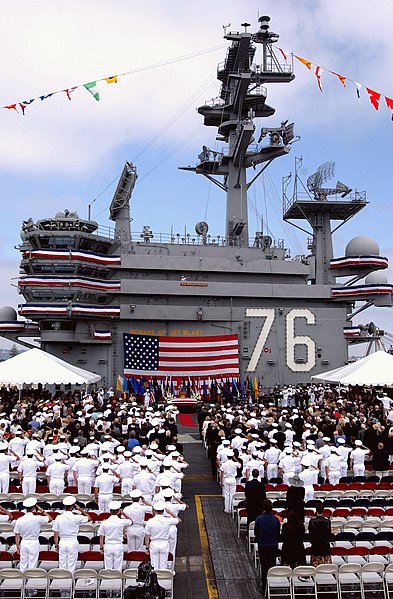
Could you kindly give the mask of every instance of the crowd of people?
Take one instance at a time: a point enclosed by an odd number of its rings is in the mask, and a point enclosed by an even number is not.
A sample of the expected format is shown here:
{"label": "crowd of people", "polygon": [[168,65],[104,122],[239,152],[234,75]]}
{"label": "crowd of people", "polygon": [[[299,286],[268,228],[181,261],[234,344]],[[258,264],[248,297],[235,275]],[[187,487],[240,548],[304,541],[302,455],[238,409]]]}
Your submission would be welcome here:
{"label": "crowd of people", "polygon": [[[10,488],[26,496],[21,506],[24,513],[14,522],[16,550],[20,555],[19,567],[21,571],[37,566],[40,548],[39,537],[42,524],[51,524],[54,535],[54,547],[59,553],[59,567],[74,572],[78,561],[78,535],[81,525],[89,522],[94,514],[104,515],[98,530],[100,549],[103,553],[104,567],[122,571],[124,549],[123,540],[127,543],[128,551],[149,551],[152,566],[156,569],[168,568],[168,554],[175,555],[179,514],[189,507],[182,499],[182,481],[187,464],[182,454],[183,449],[178,440],[177,409],[171,404],[158,408],[139,406],[133,397],[118,398],[111,392],[60,394],[53,396],[41,389],[29,391],[20,396],[4,389],[0,393],[0,493],[7,498]],[[40,500],[36,497],[37,483],[54,497],[58,497],[61,508],[55,517],[40,505]],[[0,508],[0,522],[12,520],[11,511]],[[86,502],[77,501],[84,497]]]}
{"label": "crowd of people", "polygon": [[[276,564],[279,540],[282,544],[281,563],[293,567],[307,563],[303,541],[305,536],[304,507],[306,502],[314,499],[315,485],[325,483],[335,485],[350,475],[357,481],[364,480],[369,469],[379,478],[388,477],[393,459],[393,400],[385,393],[374,389],[352,388],[328,388],[321,385],[298,388],[287,387],[276,388],[269,397],[263,397],[251,406],[248,402],[234,404],[205,406],[198,414],[199,431],[211,463],[212,476],[220,481],[224,501],[224,512],[231,512],[233,496],[239,483],[244,485],[248,524],[255,521],[255,531],[262,571],[262,585],[264,589],[268,569]],[[331,527],[329,518],[323,516],[323,502],[317,502],[315,517],[310,519],[308,526],[312,565],[330,562]],[[280,516],[273,513],[272,502],[266,498],[265,483],[283,483],[288,485],[286,501],[286,520],[282,525]]]}

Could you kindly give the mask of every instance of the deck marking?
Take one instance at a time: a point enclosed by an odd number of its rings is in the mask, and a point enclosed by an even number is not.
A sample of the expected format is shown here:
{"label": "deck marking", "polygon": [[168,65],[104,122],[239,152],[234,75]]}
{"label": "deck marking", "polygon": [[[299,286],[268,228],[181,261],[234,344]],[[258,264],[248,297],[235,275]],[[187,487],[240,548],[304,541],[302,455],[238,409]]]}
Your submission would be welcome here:
{"label": "deck marking", "polygon": [[[210,561],[210,555],[209,544],[201,500],[204,495],[195,495],[196,513],[198,524],[201,546],[202,555],[205,573],[207,590],[209,599],[219,599],[218,591],[215,580]],[[220,496],[218,495],[208,495],[211,496]]]}

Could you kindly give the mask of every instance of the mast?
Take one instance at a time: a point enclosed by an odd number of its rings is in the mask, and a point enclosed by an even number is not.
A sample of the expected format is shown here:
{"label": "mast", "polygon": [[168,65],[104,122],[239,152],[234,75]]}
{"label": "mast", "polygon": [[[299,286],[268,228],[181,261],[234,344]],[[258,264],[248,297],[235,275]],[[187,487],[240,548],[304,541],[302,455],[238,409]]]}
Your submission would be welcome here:
{"label": "mast", "polygon": [[[180,167],[206,176],[226,193],[226,236],[229,245],[248,246],[249,240],[247,193],[249,188],[272,160],[289,152],[289,144],[293,138],[293,124],[282,123],[280,128],[262,128],[257,144],[254,139],[255,127],[254,118],[272,116],[276,110],[266,103],[267,93],[264,83],[280,83],[293,81],[294,77],[291,66],[280,64],[273,51],[272,44],[278,41],[279,36],[269,30],[270,17],[260,17],[260,30],[253,34],[247,31],[249,24],[243,23],[244,33],[230,32],[223,37],[231,42],[225,61],[218,66],[217,77],[221,84],[219,97],[212,101],[198,108],[198,112],[204,116],[204,125],[217,127],[218,133],[216,140],[228,144],[224,151],[213,151],[204,145],[199,156],[199,163],[194,167]],[[255,168],[262,163],[267,163],[248,183],[246,173],[249,167]],[[262,44],[262,66],[253,63],[257,48],[256,44]],[[222,181],[216,177],[224,177]]]}

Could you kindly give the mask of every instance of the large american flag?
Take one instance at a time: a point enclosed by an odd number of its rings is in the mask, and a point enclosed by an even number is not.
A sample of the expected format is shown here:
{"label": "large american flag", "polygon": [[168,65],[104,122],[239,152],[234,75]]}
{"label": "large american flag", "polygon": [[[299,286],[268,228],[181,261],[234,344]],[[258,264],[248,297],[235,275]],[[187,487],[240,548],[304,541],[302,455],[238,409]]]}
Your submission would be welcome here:
{"label": "large american flag", "polygon": [[124,375],[159,376],[172,376],[176,377],[191,376],[201,377],[206,376],[222,377],[237,376],[239,372],[238,336],[234,335],[186,337],[143,335],[124,334]]}

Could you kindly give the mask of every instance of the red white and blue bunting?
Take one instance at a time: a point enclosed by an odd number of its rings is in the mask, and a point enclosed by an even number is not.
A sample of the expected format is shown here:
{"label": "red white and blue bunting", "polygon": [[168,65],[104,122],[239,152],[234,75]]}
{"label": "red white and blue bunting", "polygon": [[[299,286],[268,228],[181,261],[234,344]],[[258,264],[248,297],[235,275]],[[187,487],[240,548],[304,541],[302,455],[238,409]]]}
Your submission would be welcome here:
{"label": "red white and blue bunting", "polygon": [[377,256],[366,255],[364,256],[355,256],[335,258],[330,261],[330,268],[356,267],[363,266],[371,266],[373,267],[378,266],[379,269],[384,269],[388,267],[389,264],[388,259],[389,258]]}
{"label": "red white and blue bunting", "polygon": [[110,330],[95,330],[93,334],[94,339],[99,340],[109,340],[112,338],[112,334]]}
{"label": "red white and blue bunting", "polygon": [[47,304],[27,303],[18,306],[18,311],[20,315],[29,316],[33,316],[39,314],[45,314],[50,315],[54,314],[68,316],[70,317],[75,315],[94,316],[120,317],[120,306],[98,306],[94,305],[68,304],[55,304],[51,303]]}
{"label": "red white and blue bunting", "polygon": [[119,291],[121,288],[121,281],[103,281],[96,279],[71,277],[41,276],[27,276],[22,278],[18,282],[18,286],[21,287],[78,287],[106,291]]}
{"label": "red white and blue bunting", "polygon": [[336,288],[332,288],[331,292],[333,297],[340,297],[363,296],[367,296],[384,294],[388,294],[392,293],[393,286],[388,284],[374,284],[370,285],[350,286],[344,286]]}
{"label": "red white and blue bunting", "polygon": [[343,332],[344,336],[349,338],[352,337],[357,337],[361,334],[361,330],[359,326],[353,326],[349,327],[343,327]]}
{"label": "red white and blue bunting", "polygon": [[23,258],[28,259],[62,260],[74,260],[92,262],[97,264],[110,265],[121,265],[121,256],[113,255],[108,255],[85,251],[67,250],[54,250],[36,249],[23,252]]}

